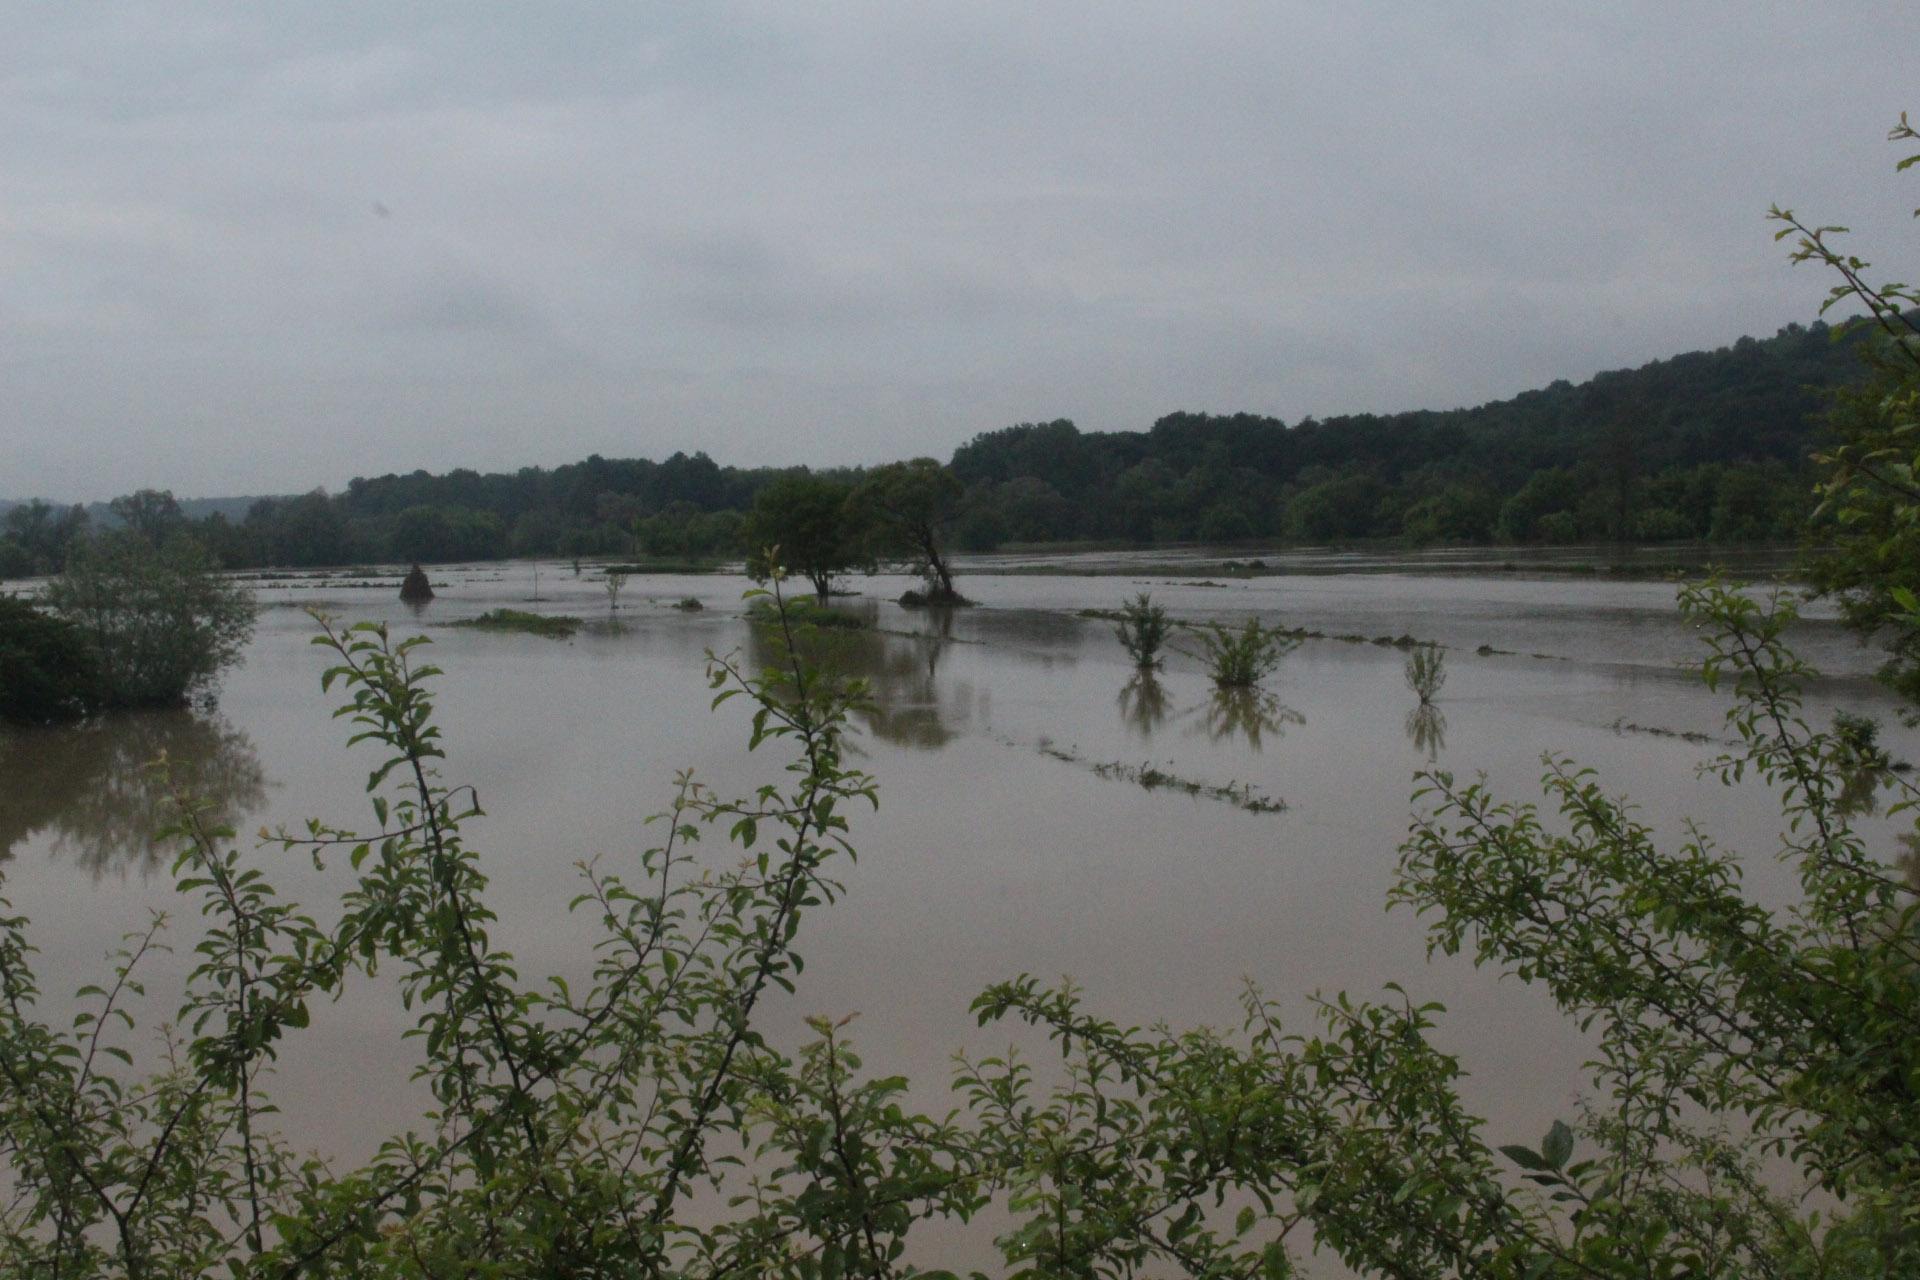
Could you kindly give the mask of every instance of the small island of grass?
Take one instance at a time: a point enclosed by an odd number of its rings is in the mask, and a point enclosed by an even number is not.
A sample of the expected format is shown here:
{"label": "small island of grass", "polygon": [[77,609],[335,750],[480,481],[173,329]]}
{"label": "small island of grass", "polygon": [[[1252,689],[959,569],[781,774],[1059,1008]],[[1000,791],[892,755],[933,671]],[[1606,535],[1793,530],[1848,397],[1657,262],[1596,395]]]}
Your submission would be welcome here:
{"label": "small island of grass", "polygon": [[571,638],[583,623],[580,618],[568,615],[542,615],[520,610],[499,608],[473,618],[455,621],[449,625],[491,631],[524,633],[559,639]]}

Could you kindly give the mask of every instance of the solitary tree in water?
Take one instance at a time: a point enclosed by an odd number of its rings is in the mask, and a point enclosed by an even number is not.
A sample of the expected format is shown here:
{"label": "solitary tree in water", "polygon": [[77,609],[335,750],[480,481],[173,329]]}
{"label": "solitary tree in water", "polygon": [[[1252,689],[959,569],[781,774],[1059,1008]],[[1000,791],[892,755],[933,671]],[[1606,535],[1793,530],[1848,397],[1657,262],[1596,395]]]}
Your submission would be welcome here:
{"label": "solitary tree in water", "polygon": [[855,489],[849,500],[849,510],[870,529],[876,553],[906,556],[914,561],[928,583],[927,602],[938,604],[967,603],[954,586],[951,568],[942,549],[948,528],[958,516],[962,487],[950,470],[928,457],[875,468]]}
{"label": "solitary tree in water", "polygon": [[780,566],[807,579],[821,605],[829,601],[833,578],[862,562],[855,520],[847,505],[851,486],[807,473],[785,476],[759,492],[743,527],[742,538],[753,551],[748,558],[748,572],[757,582],[767,581],[771,568],[766,548],[777,547]]}

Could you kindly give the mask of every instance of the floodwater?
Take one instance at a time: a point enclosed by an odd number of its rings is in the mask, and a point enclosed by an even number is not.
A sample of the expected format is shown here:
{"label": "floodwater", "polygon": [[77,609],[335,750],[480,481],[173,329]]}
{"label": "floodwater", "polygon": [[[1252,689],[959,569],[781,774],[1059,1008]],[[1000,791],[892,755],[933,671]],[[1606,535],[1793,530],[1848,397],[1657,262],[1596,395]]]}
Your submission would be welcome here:
{"label": "floodwater", "polygon": [[[1579,1092],[1583,1039],[1535,992],[1459,961],[1426,962],[1419,924],[1384,908],[1419,769],[1486,774],[1501,794],[1531,799],[1548,749],[1590,765],[1668,833],[1690,815],[1727,847],[1753,851],[1748,879],[1763,898],[1783,898],[1792,879],[1774,860],[1779,812],[1761,787],[1726,788],[1694,771],[1720,747],[1672,734],[1719,735],[1724,704],[1680,665],[1700,656],[1667,583],[1487,570],[1487,564],[1289,559],[1274,576],[1198,578],[1180,565],[1107,556],[1068,562],[976,561],[961,585],[980,607],[935,614],[895,605],[905,578],[851,578],[873,630],[832,636],[834,660],[873,681],[879,709],[861,719],[856,748],[881,789],[879,812],[855,817],[844,899],[806,919],[801,990],[768,1013],[775,1041],[797,1042],[804,1014],[860,1015],[852,1030],[871,1071],[913,1077],[919,1103],[944,1112],[952,1053],[998,1051],[1016,1031],[975,1028],[966,1006],[986,984],[1024,972],[1075,977],[1095,1010],[1133,1023],[1233,1024],[1245,979],[1305,1014],[1312,992],[1377,996],[1388,981],[1448,1006],[1439,1037],[1471,1070],[1471,1098],[1497,1142],[1533,1141]],[[417,614],[398,603],[394,573],[265,579],[258,635],[212,712],[128,716],[69,731],[0,735],[0,860],[7,898],[27,917],[50,994],[98,979],[120,937],[163,909],[176,916],[175,952],[147,975],[152,993],[177,989],[198,907],[173,898],[166,857],[149,836],[162,811],[155,776],[140,766],[163,750],[251,845],[261,825],[372,825],[363,790],[371,749],[344,749],[306,606],[346,619],[377,618],[432,636],[448,783],[473,783],[488,814],[467,829],[492,878],[498,938],[528,977],[586,971],[594,927],[567,914],[582,858],[632,859],[683,768],[728,793],[779,778],[776,746],[748,753],[746,713],[736,700],[710,712],[704,653],[738,649],[759,660],[734,576],[633,576],[612,615],[596,569],[540,564],[517,563],[436,570],[439,598]],[[273,1087],[290,1137],[327,1155],[354,1160],[416,1115],[402,1012],[376,988],[323,1010],[284,1053]],[[1306,639],[1256,699],[1220,700],[1191,657],[1176,653],[1156,679],[1138,677],[1104,621],[1079,616],[1147,589],[1178,618],[1262,619],[1360,639]],[[1803,652],[1829,673],[1809,699],[1818,720],[1841,705],[1877,716],[1896,759],[1920,753],[1869,676],[1875,659],[1817,611],[1795,634]],[[449,628],[446,623],[504,605],[589,619],[571,641]],[[283,893],[316,907],[343,886],[346,870],[268,848],[254,855]],[[1366,640],[1404,635],[1447,645],[1446,686],[1424,715],[1403,679],[1404,651]],[[1285,803],[1272,812],[1131,781],[1143,767]]]}

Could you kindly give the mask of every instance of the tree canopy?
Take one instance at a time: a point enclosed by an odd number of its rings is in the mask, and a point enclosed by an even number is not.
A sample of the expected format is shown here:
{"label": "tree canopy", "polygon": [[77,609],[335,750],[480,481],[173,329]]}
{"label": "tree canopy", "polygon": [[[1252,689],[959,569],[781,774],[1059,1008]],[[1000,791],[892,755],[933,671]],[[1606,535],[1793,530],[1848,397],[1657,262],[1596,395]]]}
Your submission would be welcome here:
{"label": "tree canopy", "polygon": [[857,523],[847,504],[853,488],[842,481],[806,473],[795,473],[777,479],[757,493],[739,535],[746,547],[748,571],[758,581],[766,581],[770,570],[766,552],[777,547],[778,564],[808,581],[820,603],[827,604],[835,577],[865,562]]}

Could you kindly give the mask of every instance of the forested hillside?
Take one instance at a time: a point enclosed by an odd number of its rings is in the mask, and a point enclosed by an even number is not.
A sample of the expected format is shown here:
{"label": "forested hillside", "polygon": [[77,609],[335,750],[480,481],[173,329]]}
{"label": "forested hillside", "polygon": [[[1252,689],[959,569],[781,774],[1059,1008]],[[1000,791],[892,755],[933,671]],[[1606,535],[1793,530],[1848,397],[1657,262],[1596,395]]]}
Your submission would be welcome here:
{"label": "forested hillside", "polygon": [[1146,541],[1276,538],[1308,542],[1403,536],[1413,541],[1748,540],[1795,536],[1808,504],[1804,462],[1825,402],[1822,390],[1858,377],[1859,361],[1822,326],[1792,326],[1766,341],[1744,338],[1730,348],[1688,354],[1463,410],[1308,419],[1292,425],[1253,415],[1169,414],[1145,432],[1080,433],[1068,422],[1023,425],[981,435],[957,451],[951,464],[971,496],[963,540],[969,545],[1083,539]]}
{"label": "forested hillside", "polygon": [[[950,468],[966,491],[951,533],[961,547],[982,551],[1011,543],[1283,540],[1310,544],[1384,538],[1414,542],[1747,541],[1795,538],[1810,506],[1807,458],[1829,390],[1860,375],[1856,355],[1821,323],[1594,377],[1467,409],[1285,421],[1248,414],[1171,413],[1140,432],[1082,432],[1066,419],[984,432],[954,452]],[[483,559],[536,554],[712,558],[740,556],[743,519],[757,492],[789,470],[721,466],[702,452],[659,460],[600,458],[507,474],[417,472],[352,480],[343,493],[256,500],[243,517],[137,503],[140,520],[189,524],[230,567]],[[66,542],[95,522],[84,509],[27,504],[5,512],[0,573],[46,572],[59,565]],[[825,472],[851,482],[857,470]]]}

